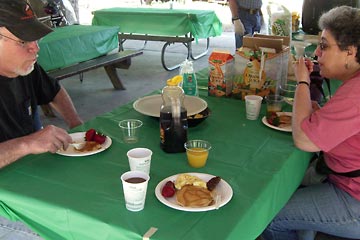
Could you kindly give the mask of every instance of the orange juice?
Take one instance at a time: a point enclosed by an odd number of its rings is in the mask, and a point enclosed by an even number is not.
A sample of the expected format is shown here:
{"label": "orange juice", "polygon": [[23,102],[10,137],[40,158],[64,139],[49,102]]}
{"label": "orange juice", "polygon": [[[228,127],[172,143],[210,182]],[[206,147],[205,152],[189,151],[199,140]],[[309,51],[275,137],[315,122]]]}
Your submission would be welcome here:
{"label": "orange juice", "polygon": [[208,156],[208,150],[204,148],[203,148],[195,147],[197,148],[193,148],[187,149],[186,154],[187,152],[187,157],[189,165],[195,168],[199,168],[205,166]]}

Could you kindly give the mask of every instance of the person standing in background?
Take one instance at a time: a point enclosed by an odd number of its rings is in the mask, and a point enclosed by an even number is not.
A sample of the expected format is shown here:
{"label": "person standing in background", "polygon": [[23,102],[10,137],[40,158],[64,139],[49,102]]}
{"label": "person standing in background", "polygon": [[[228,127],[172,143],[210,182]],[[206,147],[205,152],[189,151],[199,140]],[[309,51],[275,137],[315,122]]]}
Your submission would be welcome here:
{"label": "person standing in background", "polygon": [[261,27],[261,23],[262,13],[261,15],[262,0],[229,0],[229,5],[232,16],[232,21],[234,25],[236,49],[240,48],[243,44],[243,35],[252,35],[256,32],[260,32]]}

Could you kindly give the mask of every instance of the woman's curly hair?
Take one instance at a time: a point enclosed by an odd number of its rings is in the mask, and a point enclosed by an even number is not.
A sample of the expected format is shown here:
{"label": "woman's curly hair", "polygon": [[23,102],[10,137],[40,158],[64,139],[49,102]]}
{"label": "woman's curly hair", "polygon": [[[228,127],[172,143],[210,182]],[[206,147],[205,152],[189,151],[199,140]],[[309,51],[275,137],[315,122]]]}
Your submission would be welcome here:
{"label": "woman's curly hair", "polygon": [[356,60],[360,63],[360,9],[347,6],[340,6],[334,8],[327,12],[322,15],[319,20],[319,26],[321,30],[325,29],[330,31],[335,39],[338,45],[341,50],[346,50],[350,46],[355,46],[358,50],[356,54]]}

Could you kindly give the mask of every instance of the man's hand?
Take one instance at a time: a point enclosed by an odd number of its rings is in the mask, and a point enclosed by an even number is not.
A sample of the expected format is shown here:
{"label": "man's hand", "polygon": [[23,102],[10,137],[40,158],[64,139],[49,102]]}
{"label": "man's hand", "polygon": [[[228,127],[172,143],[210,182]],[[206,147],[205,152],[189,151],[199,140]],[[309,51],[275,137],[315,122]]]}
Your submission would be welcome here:
{"label": "man's hand", "polygon": [[238,34],[242,36],[245,34],[245,30],[244,26],[240,20],[241,19],[238,19],[233,21],[234,26],[234,30],[236,34]]}
{"label": "man's hand", "polygon": [[26,136],[12,139],[0,143],[0,168],[1,168],[10,164],[18,159],[30,154],[38,154],[46,152],[56,153],[60,149],[66,149],[72,140],[69,134],[63,129],[50,125],[41,130]]}
{"label": "man's hand", "polygon": [[66,149],[72,140],[69,134],[63,129],[50,125],[43,129],[27,136],[24,139],[26,143],[32,154],[37,154],[41,153],[48,152],[54,153],[61,149]]}

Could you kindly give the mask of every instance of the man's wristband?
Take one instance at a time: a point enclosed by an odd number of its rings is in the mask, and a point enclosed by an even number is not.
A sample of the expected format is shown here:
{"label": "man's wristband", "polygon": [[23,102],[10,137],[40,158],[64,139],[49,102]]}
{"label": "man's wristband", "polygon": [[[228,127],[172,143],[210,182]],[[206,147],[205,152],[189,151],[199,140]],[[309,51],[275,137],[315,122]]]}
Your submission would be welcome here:
{"label": "man's wristband", "polygon": [[306,81],[299,81],[297,84],[297,85],[304,84],[308,86],[309,87],[310,87],[310,83]]}
{"label": "man's wristband", "polygon": [[234,21],[241,19],[238,17],[233,17],[232,19],[232,23],[234,23]]}

